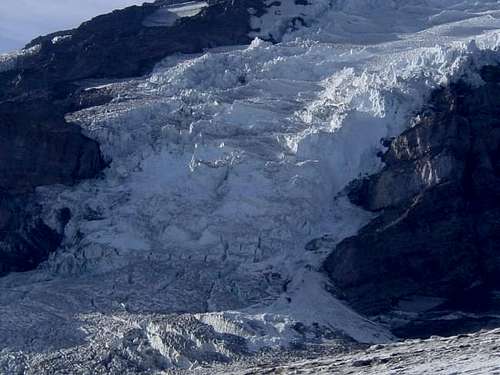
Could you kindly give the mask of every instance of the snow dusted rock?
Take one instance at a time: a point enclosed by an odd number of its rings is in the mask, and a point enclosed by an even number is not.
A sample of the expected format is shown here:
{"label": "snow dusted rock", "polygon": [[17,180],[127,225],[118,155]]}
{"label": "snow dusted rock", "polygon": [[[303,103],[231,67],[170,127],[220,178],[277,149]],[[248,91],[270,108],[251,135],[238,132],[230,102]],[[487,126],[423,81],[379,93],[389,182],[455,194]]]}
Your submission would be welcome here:
{"label": "snow dusted rock", "polygon": [[[137,76],[150,72],[154,65],[163,58],[175,53],[202,53],[205,49],[220,46],[249,44],[251,40],[248,34],[250,30],[250,15],[247,9],[250,3],[257,9],[263,9],[260,1],[243,0],[233,4],[222,2],[203,8],[200,12],[187,17],[179,17],[177,22],[162,25],[162,15],[157,13],[163,11],[166,6],[159,3],[130,7],[97,17],[83,24],[78,28],[38,38],[31,42],[28,47],[40,45],[37,53],[18,59],[17,66],[22,72],[23,79],[16,87],[16,92],[41,85],[59,91],[61,84],[89,78],[119,78]],[[149,27],[148,23],[152,16],[162,27]],[[7,78],[7,83],[16,79],[12,72]],[[58,43],[53,43],[54,38],[63,36]]]}
{"label": "snow dusted rock", "polygon": [[29,192],[36,186],[60,183],[72,184],[82,179],[93,177],[104,166],[101,156],[98,143],[83,135],[79,127],[65,122],[62,113],[52,113],[55,109],[46,98],[33,98],[23,102],[13,101],[0,102],[0,190],[12,193],[22,193]]}

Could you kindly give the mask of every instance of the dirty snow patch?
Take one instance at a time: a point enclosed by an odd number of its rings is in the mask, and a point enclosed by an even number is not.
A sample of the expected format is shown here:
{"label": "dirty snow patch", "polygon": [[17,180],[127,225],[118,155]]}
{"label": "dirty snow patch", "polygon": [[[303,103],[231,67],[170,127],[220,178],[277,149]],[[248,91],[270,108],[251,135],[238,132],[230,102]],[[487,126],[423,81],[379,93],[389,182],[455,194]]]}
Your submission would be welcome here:
{"label": "dirty snow patch", "polygon": [[204,1],[200,2],[196,1],[187,2],[173,5],[164,6],[144,20],[143,25],[147,27],[170,27],[174,25],[178,19],[195,16],[201,12],[204,8],[208,7],[208,3]]}

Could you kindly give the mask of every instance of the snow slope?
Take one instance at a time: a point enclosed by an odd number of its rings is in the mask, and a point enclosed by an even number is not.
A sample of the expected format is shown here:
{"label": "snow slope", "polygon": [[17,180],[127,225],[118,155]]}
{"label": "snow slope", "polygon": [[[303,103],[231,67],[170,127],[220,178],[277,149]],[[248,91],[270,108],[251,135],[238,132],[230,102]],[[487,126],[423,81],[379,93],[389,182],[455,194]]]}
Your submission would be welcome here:
{"label": "snow slope", "polygon": [[[369,347],[347,352],[323,352],[319,349],[317,354],[306,353],[307,357],[303,359],[291,361],[286,359],[276,360],[262,359],[253,365],[238,363],[228,368],[220,368],[219,373],[235,375],[248,374],[310,374],[319,375],[342,374],[411,374],[415,375],[432,374],[494,374],[500,372],[500,356],[497,349],[500,339],[500,329],[489,331],[483,331],[471,334],[455,336],[445,338],[435,337],[425,340],[409,340],[405,342],[386,345],[374,345]],[[209,372],[201,370],[194,373],[201,375]]]}
{"label": "snow slope", "polygon": [[[215,361],[227,361],[265,348],[288,347],[328,340],[341,345],[351,340],[380,344],[394,339],[388,331],[351,311],[329,292],[331,287],[319,269],[326,254],[304,248],[309,241],[318,238],[335,243],[356,232],[371,216],[348,203],[341,191],[355,177],[381,168],[376,153],[381,150],[380,139],[401,133],[433,88],[462,77],[478,85],[477,67],[498,60],[500,3],[484,1],[393,1],[371,0],[318,1],[306,7],[291,0],[271,5],[267,14],[253,22],[261,28],[258,36],[283,41],[275,45],[257,38],[249,46],[210,51],[203,55],[170,57],[161,62],[150,76],[118,82],[83,82],[88,87],[106,87],[116,97],[110,104],[68,114],[68,120],[80,123],[87,135],[99,141],[110,164],[101,177],[70,188],[61,186],[38,189],[48,223],[60,208],[69,207],[73,213],[63,245],[40,270],[27,274],[14,274],[0,280],[0,337],[0,368],[6,372],[25,367],[36,373],[77,363],[83,370],[105,368],[109,371],[150,371],[178,367],[186,369]],[[298,27],[289,27],[299,15],[305,22]]]}

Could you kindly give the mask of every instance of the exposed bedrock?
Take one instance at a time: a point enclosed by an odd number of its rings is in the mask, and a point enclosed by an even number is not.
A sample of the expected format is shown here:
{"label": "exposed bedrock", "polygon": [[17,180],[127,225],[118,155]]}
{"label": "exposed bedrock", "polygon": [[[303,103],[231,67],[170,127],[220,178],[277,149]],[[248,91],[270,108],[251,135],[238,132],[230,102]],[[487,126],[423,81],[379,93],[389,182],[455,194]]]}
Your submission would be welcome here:
{"label": "exposed bedrock", "polygon": [[69,209],[63,209],[58,212],[56,219],[60,228],[52,228],[45,224],[39,217],[39,210],[32,198],[28,195],[22,195],[14,196],[6,194],[0,194],[0,277],[10,272],[19,272],[31,270],[37,266],[49,256],[50,252],[56,249],[59,245],[62,239],[62,230],[69,220],[71,214]]}
{"label": "exposed bedrock", "polygon": [[93,177],[104,165],[100,152],[98,143],[84,136],[76,125],[65,123],[62,115],[44,113],[46,108],[53,109],[49,106],[46,107],[44,101],[39,101],[31,103],[24,103],[19,106],[6,104],[0,106],[0,191],[6,191],[13,194],[30,192],[36,186],[53,184],[57,183],[72,184],[82,179]]}
{"label": "exposed bedrock", "polygon": [[0,104],[0,276],[6,273],[31,270],[47,258],[50,253],[56,250],[62,239],[62,232],[58,232],[48,226],[41,220],[33,202],[32,192],[37,186],[56,184],[73,184],[83,179],[93,177],[105,166],[98,143],[84,136],[78,126],[66,123],[59,109],[45,98],[31,98],[23,101],[8,101]]}
{"label": "exposed bedrock", "polygon": [[[385,141],[389,150],[382,156],[385,166],[380,173],[354,182],[349,188],[350,200],[368,210],[380,212],[379,216],[362,229],[357,235],[341,242],[323,264],[339,291],[352,306],[365,314],[376,314],[399,308],[402,300],[410,300],[420,296],[441,298],[451,304],[466,300],[465,296],[478,295],[500,287],[500,85],[500,68],[489,66],[480,72],[486,84],[479,87],[472,87],[462,82],[435,91],[428,106],[415,120],[415,124],[395,139]],[[470,299],[481,306],[484,302]]]}

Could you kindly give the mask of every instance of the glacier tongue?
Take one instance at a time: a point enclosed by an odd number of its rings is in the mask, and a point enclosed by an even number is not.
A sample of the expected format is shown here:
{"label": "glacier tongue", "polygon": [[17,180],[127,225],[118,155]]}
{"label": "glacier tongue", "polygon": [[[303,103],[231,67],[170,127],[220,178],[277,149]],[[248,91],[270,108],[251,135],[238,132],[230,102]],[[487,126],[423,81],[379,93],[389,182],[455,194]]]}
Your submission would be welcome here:
{"label": "glacier tongue", "polygon": [[[67,360],[87,366],[113,363],[116,369],[133,365],[140,369],[188,368],[213,361],[225,361],[260,349],[350,338],[360,342],[384,342],[392,339],[391,333],[360,316],[335,299],[319,269],[326,254],[318,250],[306,250],[306,244],[317,237],[335,243],[355,233],[371,216],[348,203],[341,191],[350,180],[380,167],[376,154],[381,150],[380,139],[400,133],[433,88],[461,77],[475,81],[474,69],[496,57],[487,51],[497,49],[500,6],[495,2],[439,1],[388,2],[354,1],[319,2],[313,7],[314,21],[310,27],[287,33],[276,46],[256,38],[250,46],[206,53],[201,56],[172,56],[161,62],[150,76],[124,81],[103,83],[116,97],[111,103],[68,114],[68,119],[81,124],[87,135],[99,141],[110,164],[102,177],[70,188],[59,186],[37,190],[49,223],[55,210],[68,206],[74,215],[66,228],[64,245],[39,271],[0,279],[0,336],[9,338],[0,343],[0,350],[34,366],[42,366],[43,358],[58,363],[53,353],[64,351]],[[388,21],[377,19],[377,10],[401,17],[397,27],[385,27]],[[265,32],[271,21],[265,18],[256,21]],[[279,13],[288,17],[297,6],[290,6]]]}

